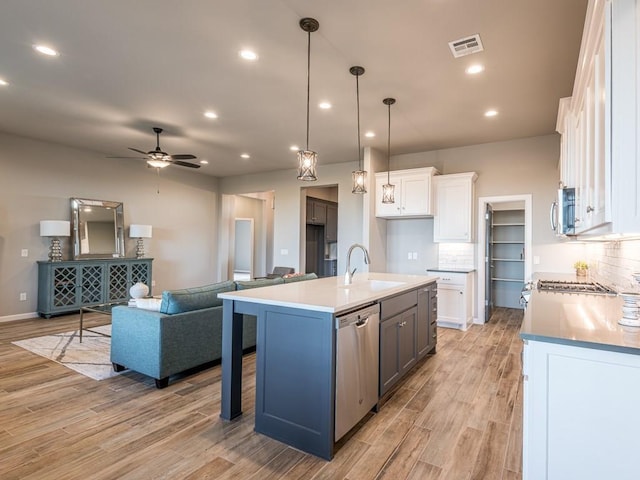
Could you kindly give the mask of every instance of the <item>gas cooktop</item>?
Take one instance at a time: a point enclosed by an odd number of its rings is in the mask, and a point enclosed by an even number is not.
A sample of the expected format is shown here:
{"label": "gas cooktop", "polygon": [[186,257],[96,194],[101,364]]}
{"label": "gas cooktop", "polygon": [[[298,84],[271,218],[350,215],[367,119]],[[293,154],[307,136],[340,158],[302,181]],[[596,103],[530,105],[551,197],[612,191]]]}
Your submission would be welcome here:
{"label": "gas cooktop", "polygon": [[537,289],[540,291],[564,293],[594,294],[613,295],[617,294],[615,291],[597,282],[590,281],[588,282],[560,281],[556,281],[538,280]]}

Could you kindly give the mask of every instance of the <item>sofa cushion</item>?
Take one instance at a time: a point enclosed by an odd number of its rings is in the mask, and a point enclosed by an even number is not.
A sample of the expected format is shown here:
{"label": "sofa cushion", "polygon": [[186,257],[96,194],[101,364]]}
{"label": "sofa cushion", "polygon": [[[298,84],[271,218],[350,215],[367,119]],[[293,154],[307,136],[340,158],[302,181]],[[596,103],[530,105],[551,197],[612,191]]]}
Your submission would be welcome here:
{"label": "sofa cushion", "polygon": [[235,284],[232,280],[209,285],[178,290],[164,291],[162,295],[162,300],[160,312],[168,314],[173,314],[187,312],[200,309],[221,306],[223,301],[218,298],[218,293],[226,292],[235,290]]}
{"label": "sofa cushion", "polygon": [[280,277],[272,279],[259,279],[248,281],[236,281],[235,283],[238,291],[240,290],[270,286],[284,283],[284,280]]}
{"label": "sofa cushion", "polygon": [[314,273],[310,273],[304,274],[300,273],[298,274],[294,274],[286,275],[283,277],[284,281],[284,283],[289,283],[316,279],[319,277]]}

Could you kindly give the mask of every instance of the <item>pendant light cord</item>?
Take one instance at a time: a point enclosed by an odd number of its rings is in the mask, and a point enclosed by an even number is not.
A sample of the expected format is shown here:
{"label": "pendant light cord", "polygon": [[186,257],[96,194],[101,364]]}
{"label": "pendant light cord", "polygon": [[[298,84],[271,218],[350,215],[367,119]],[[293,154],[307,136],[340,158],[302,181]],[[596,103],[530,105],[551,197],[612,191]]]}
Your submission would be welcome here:
{"label": "pendant light cord", "polygon": [[356,75],[356,81],[357,103],[357,128],[358,142],[357,140],[358,146],[358,152],[359,170],[362,171],[361,156],[360,131],[360,118],[359,95],[359,75]]}
{"label": "pendant light cord", "polygon": [[311,33],[309,30],[308,35],[308,55],[307,78],[307,103],[306,122],[307,126],[306,133],[306,150],[309,151],[309,127],[310,117],[309,113],[310,97],[310,43]]}
{"label": "pendant light cord", "polygon": [[389,103],[388,106],[388,139],[387,152],[388,156],[387,179],[387,184],[390,184],[390,139],[391,117],[390,111],[391,107],[391,103]]}

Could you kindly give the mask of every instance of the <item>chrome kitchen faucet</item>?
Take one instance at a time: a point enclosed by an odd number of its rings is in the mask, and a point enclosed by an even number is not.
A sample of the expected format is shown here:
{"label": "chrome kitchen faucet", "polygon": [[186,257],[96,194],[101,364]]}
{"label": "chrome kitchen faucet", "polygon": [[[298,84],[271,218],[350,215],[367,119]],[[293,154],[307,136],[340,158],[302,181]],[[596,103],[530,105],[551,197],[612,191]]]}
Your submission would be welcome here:
{"label": "chrome kitchen faucet", "polygon": [[347,256],[347,263],[344,283],[349,286],[352,282],[353,276],[355,274],[356,268],[351,271],[350,266],[350,259],[352,251],[357,247],[363,250],[364,254],[364,261],[367,266],[370,262],[369,254],[365,246],[357,243],[352,245],[351,245],[348,251]]}

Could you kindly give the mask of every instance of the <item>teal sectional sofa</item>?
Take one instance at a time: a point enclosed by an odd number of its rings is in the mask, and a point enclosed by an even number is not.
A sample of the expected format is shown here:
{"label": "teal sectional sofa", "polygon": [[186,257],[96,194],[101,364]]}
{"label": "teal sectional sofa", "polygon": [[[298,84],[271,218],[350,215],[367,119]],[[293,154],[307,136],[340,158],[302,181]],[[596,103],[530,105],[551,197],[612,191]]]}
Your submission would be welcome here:
{"label": "teal sectional sofa", "polygon": [[[154,378],[157,389],[167,387],[170,376],[221,358],[222,318],[222,300],[218,298],[218,293],[313,279],[318,277],[312,273],[288,278],[262,279],[250,281],[227,281],[205,286],[163,292],[160,311],[155,311],[123,306],[113,307],[112,318],[111,360],[115,371],[129,369]],[[256,346],[256,317],[245,315],[243,319],[243,349],[250,350]]]}

